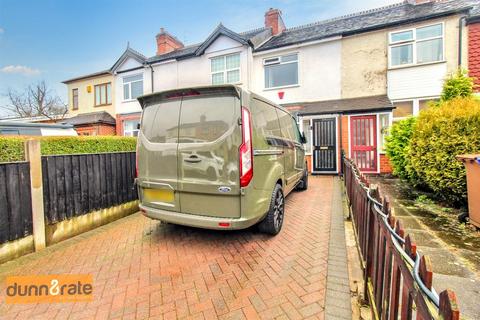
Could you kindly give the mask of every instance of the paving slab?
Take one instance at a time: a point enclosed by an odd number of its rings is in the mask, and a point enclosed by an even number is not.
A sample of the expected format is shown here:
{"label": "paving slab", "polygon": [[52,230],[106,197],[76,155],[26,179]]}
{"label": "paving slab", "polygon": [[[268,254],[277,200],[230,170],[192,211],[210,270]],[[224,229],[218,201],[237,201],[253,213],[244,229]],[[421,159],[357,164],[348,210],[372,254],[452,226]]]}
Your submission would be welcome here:
{"label": "paving slab", "polygon": [[[120,318],[143,319],[152,318],[249,319],[260,318],[299,319],[307,317],[324,319],[326,305],[332,300],[331,311],[337,318],[349,319],[349,289],[346,252],[342,216],[341,192],[338,177],[318,176],[310,179],[309,190],[302,192],[294,192],[286,199],[286,213],[283,230],[275,237],[259,233],[255,228],[241,231],[226,232],[205,230],[165,224],[147,218],[139,214],[132,215],[47,248],[43,251],[25,256],[0,266],[0,312],[2,319],[109,319]],[[4,279],[9,275],[65,274],[78,273],[92,274],[94,279],[94,301],[89,303],[9,305],[4,304]]]}

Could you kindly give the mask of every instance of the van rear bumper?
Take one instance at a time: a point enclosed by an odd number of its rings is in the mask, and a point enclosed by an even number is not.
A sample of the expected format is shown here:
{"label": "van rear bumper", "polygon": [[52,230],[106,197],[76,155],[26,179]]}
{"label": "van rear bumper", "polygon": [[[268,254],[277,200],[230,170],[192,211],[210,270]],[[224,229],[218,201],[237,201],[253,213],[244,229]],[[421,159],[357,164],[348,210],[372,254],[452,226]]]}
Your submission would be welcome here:
{"label": "van rear bumper", "polygon": [[[170,223],[200,228],[220,230],[234,230],[245,229],[257,223],[262,217],[256,217],[247,219],[243,218],[234,219],[230,218],[221,218],[182,213],[153,208],[139,204],[140,209],[142,214],[150,218]],[[229,226],[220,226],[219,223],[225,224],[229,222]]]}

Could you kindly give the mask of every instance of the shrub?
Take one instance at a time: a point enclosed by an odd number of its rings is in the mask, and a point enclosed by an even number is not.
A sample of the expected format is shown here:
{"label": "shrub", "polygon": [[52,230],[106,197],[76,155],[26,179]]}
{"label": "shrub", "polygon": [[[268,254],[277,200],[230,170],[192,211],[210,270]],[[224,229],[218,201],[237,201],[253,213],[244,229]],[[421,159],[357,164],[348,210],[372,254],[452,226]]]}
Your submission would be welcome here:
{"label": "shrub", "polygon": [[471,97],[473,93],[474,83],[473,78],[469,77],[466,70],[458,69],[456,73],[451,75],[449,78],[445,80],[443,87],[441,98],[442,101],[448,101],[453,99],[457,97]]}
{"label": "shrub", "polygon": [[94,153],[117,152],[135,151],[136,145],[136,138],[128,137],[105,136],[97,137],[23,137],[0,137],[0,162],[24,161],[24,141],[28,139],[40,139],[42,155],[80,154],[85,153]]}
{"label": "shrub", "polygon": [[397,122],[395,122],[392,126],[386,139],[386,153],[393,167],[393,173],[402,178],[411,180],[414,178],[410,176],[408,169],[410,165],[409,164],[408,152],[411,138],[416,121],[416,117],[410,117]]}
{"label": "shrub", "polygon": [[41,145],[42,155],[80,154],[85,153],[99,153],[112,152],[135,151],[136,145],[136,138],[128,137],[106,136],[101,137],[55,137],[41,138]]}
{"label": "shrub", "polygon": [[448,101],[443,101],[436,107],[430,108],[421,112],[417,120],[408,151],[408,156],[412,171],[440,198],[455,204],[465,203],[466,197],[466,178],[464,165],[455,158],[458,154],[479,153],[480,149],[480,102],[472,98],[455,98]]}
{"label": "shrub", "polygon": [[0,136],[0,162],[5,162],[24,161],[24,139],[17,137],[10,137]]}

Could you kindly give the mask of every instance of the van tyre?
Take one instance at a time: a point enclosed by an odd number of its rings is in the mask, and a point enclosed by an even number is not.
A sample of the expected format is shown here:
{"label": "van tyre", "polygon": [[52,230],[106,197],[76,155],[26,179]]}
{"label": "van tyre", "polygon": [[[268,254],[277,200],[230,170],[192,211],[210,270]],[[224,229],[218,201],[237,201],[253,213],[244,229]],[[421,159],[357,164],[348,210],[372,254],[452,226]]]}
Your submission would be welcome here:
{"label": "van tyre", "polygon": [[298,190],[303,191],[308,189],[308,172],[309,171],[305,170],[304,174],[298,185],[297,184],[296,190]]}
{"label": "van tyre", "polygon": [[282,227],[284,218],[284,212],[285,204],[283,191],[281,185],[277,184],[276,185],[272,194],[269,210],[264,220],[260,222],[258,226],[260,231],[268,234],[275,235],[279,233]]}

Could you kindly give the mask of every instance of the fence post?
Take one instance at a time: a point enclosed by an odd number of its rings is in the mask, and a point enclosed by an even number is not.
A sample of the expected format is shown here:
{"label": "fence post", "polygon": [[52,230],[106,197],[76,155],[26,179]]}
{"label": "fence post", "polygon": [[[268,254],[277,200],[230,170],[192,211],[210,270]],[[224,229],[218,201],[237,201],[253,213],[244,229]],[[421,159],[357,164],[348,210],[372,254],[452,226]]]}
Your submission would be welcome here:
{"label": "fence post", "polygon": [[33,235],[35,248],[35,252],[46,247],[45,234],[45,221],[44,214],[43,191],[42,175],[41,156],[40,141],[31,139],[25,141],[25,159],[29,162],[30,166],[31,197],[32,207]]}

